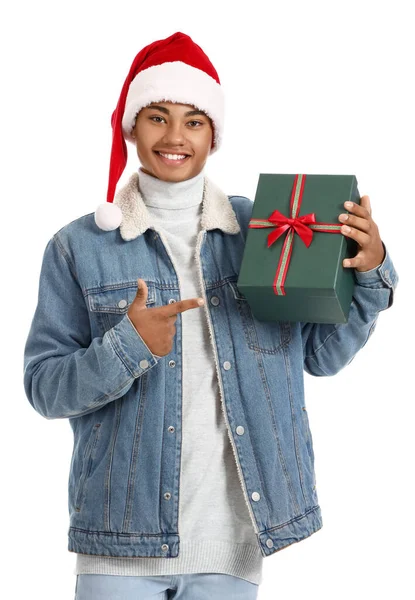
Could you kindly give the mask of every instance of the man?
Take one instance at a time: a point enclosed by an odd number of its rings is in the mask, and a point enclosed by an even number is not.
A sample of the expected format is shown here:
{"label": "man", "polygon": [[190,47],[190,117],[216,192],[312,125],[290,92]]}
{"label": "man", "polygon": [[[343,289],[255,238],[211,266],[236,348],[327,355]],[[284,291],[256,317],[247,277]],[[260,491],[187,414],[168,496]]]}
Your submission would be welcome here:
{"label": "man", "polygon": [[[222,597],[257,598],[264,558],[322,528],[314,475],[314,456],[304,402],[303,369],[315,376],[332,375],[348,364],[373,331],[379,312],[391,306],[398,277],[370,213],[369,197],[347,209],[351,230],[341,232],[357,240],[360,250],[345,268],[355,268],[356,286],[348,323],[336,326],[309,323],[259,322],[236,286],[253,201],[239,196],[226,196],[204,173],[206,158],[220,147],[223,129],[223,97],[218,75],[204,52],[186,35],[178,33],[144,48],[134,60],[112,118],[113,138],[107,202],[56,232],[45,249],[39,287],[39,300],[25,349],[25,389],[32,406],[47,419],[68,418],[75,434],[69,482],[69,550],[77,553],[77,600],[110,598],[114,595],[145,598],[174,589],[177,598]],[[141,168],[114,197],[115,188],[127,161],[125,139],[135,144]]]}

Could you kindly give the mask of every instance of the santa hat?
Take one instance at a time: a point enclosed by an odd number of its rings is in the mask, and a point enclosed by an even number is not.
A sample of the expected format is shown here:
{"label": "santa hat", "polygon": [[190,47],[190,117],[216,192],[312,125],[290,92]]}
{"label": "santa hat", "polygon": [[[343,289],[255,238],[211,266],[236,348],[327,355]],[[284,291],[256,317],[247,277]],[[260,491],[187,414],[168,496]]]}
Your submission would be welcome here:
{"label": "santa hat", "polygon": [[211,117],[213,128],[213,139],[210,154],[214,153],[222,142],[224,115],[224,97],[218,74],[204,51],[188,35],[177,32],[168,38],[156,41],[143,48],[134,59],[127,77],[124,83],[118,103],[112,115],[111,123],[113,131],[107,195],[107,201],[96,208],[95,221],[98,227],[105,231],[115,230],[121,223],[122,217],[121,209],[113,202],[116,186],[127,164],[127,151],[126,140],[136,143],[132,135],[137,115],[142,108],[156,101],[168,101],[193,105]]}

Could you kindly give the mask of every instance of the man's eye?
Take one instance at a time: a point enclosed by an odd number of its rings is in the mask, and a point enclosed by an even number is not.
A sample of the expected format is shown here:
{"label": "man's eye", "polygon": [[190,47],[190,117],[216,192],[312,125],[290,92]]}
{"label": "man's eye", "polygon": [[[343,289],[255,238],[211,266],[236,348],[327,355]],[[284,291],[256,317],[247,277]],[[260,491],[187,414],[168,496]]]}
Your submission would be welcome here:
{"label": "man's eye", "polygon": [[[151,119],[149,120],[160,119],[163,121],[165,121],[166,120],[162,117],[158,115],[156,115],[149,117]],[[187,124],[195,124],[200,125],[200,126],[204,124],[204,123],[197,120],[192,120],[194,121],[191,121]],[[155,122],[159,122],[161,121],[157,121]],[[197,127],[192,127],[195,128]]]}

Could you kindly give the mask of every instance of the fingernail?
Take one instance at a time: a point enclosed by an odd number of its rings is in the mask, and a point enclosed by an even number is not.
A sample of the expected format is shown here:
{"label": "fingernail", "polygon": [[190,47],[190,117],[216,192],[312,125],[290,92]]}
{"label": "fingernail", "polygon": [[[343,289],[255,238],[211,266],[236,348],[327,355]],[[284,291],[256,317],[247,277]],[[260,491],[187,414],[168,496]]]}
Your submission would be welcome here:
{"label": "fingernail", "polygon": [[347,208],[352,208],[353,204],[352,202],[349,201],[345,202],[346,209]]}
{"label": "fingernail", "polygon": [[200,306],[202,306],[204,303],[204,299],[202,298],[198,298],[198,300],[197,301]]}

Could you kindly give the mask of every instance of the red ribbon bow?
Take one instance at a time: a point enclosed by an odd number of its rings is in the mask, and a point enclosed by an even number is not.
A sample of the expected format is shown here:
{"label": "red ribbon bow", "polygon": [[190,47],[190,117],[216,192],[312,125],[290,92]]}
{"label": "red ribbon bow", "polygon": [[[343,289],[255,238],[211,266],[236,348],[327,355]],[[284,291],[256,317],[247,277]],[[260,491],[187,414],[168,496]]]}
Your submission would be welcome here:
{"label": "red ribbon bow", "polygon": [[288,229],[293,229],[300,237],[306,246],[309,247],[313,238],[313,230],[306,226],[308,224],[316,223],[315,213],[309,213],[309,214],[294,218],[290,218],[284,215],[277,210],[274,211],[267,220],[276,225],[277,229],[269,233],[267,240],[268,240],[268,248]]}

